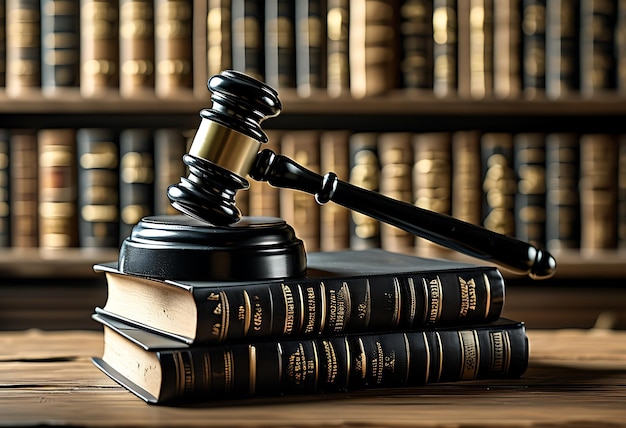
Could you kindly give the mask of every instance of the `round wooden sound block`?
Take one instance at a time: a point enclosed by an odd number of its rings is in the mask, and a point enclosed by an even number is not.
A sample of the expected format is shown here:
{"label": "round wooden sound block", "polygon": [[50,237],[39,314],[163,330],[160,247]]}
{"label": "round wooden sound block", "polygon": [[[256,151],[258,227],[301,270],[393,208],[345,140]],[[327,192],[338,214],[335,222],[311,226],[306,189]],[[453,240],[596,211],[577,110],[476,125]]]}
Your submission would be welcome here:
{"label": "round wooden sound block", "polygon": [[124,240],[120,248],[118,268],[122,272],[135,275],[163,279],[207,281],[247,281],[302,276],[306,270],[306,255],[302,241],[296,237],[294,229],[280,218],[268,217],[244,217],[238,223],[228,226],[216,226],[182,215],[172,216],[152,216],[143,218],[132,230],[130,236]]}

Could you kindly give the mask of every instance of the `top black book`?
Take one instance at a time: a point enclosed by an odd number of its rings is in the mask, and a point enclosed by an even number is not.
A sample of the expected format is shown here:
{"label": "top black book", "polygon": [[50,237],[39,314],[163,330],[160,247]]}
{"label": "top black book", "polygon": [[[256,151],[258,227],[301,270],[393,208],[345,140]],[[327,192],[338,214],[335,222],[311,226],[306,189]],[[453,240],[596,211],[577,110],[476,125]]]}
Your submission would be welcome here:
{"label": "top black book", "polygon": [[307,271],[302,277],[248,282],[159,280],[126,274],[118,270],[117,263],[99,264],[93,269],[106,274],[109,296],[103,308],[97,310],[137,326],[190,343],[212,343],[254,338],[300,337],[413,328],[432,325],[464,325],[494,321],[501,315],[504,301],[504,279],[496,267],[417,257],[375,249],[362,251],[321,252],[308,254]]}

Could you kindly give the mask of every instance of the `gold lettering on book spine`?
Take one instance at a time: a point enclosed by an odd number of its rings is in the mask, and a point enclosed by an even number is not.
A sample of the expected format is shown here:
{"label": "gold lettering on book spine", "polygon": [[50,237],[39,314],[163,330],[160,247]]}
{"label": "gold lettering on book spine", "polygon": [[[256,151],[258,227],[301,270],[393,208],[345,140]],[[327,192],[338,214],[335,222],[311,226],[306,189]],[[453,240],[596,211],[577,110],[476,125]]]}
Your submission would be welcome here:
{"label": "gold lettering on book spine", "polygon": [[294,298],[290,288],[284,284],[281,284],[281,288],[285,305],[285,318],[284,323],[283,334],[290,334],[294,332],[295,304]]}
{"label": "gold lettering on book spine", "polygon": [[401,290],[398,278],[394,276],[393,278],[394,298],[394,310],[392,322],[392,327],[397,327],[399,323],[401,316],[402,299]]}
{"label": "gold lettering on book spine", "polygon": [[308,287],[306,290],[307,300],[307,304],[306,311],[307,315],[306,320],[306,325],[304,329],[304,333],[307,334],[313,333],[315,328],[316,314],[316,305],[315,292],[313,287]]}
{"label": "gold lettering on book spine", "polygon": [[248,354],[249,352],[249,392],[251,396],[255,394],[256,390],[257,370],[257,358],[256,347],[253,345],[249,345]]}
{"label": "gold lettering on book spine", "polygon": [[491,367],[491,374],[497,375],[498,374],[504,374],[508,372],[510,368],[511,346],[509,332],[491,332],[490,334],[491,354],[492,352],[491,359],[492,362]]}
{"label": "gold lettering on book spine", "polygon": [[243,292],[244,301],[243,312],[243,326],[244,336],[247,336],[251,325],[251,318],[252,308],[250,296],[245,289]]}
{"label": "gold lettering on book spine", "polygon": [[458,337],[461,350],[461,361],[460,380],[468,380],[475,379],[478,373],[480,357],[480,346],[476,330],[463,330],[458,332]]}
{"label": "gold lettering on book spine", "polygon": [[365,379],[367,372],[367,366],[366,355],[363,342],[361,338],[358,338],[358,354],[355,359],[355,372],[361,379]]}
{"label": "gold lettering on book spine", "polygon": [[332,342],[323,339],[322,344],[324,350],[326,373],[326,377],[324,380],[326,384],[335,384],[338,372],[338,366],[336,352]]}
{"label": "gold lettering on book spine", "polygon": [[[437,275],[437,277],[429,281],[427,285],[428,295],[431,297],[425,301],[430,301],[430,305],[428,319],[429,323],[434,323],[438,321],[441,315],[441,308],[443,300],[443,291],[440,278]],[[423,280],[426,286],[426,279]]]}
{"label": "gold lettering on book spine", "polygon": [[413,325],[416,316],[417,308],[417,303],[415,286],[413,277],[407,278],[408,284],[409,299],[408,306],[408,312],[407,317],[409,326]]}
{"label": "gold lettering on book spine", "polygon": [[233,384],[234,376],[233,369],[234,371],[233,360],[233,355],[232,351],[223,351],[224,369],[224,393],[230,393],[233,389]]}
{"label": "gold lettering on book spine", "polygon": [[475,279],[473,278],[466,280],[459,276],[458,278],[460,293],[460,306],[458,316],[461,317],[466,317],[470,311],[475,311],[477,303],[476,294],[476,288]]}

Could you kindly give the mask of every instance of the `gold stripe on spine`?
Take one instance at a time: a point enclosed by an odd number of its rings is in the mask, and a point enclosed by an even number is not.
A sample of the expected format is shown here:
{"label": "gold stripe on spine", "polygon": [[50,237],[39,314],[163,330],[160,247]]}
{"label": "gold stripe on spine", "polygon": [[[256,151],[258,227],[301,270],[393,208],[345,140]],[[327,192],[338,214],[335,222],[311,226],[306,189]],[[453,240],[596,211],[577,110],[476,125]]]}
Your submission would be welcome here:
{"label": "gold stripe on spine", "polygon": [[395,296],[394,301],[394,313],[392,323],[392,327],[397,327],[399,323],[401,316],[400,312],[402,303],[400,286],[398,278],[394,276],[393,279],[394,292]]}
{"label": "gold stripe on spine", "polygon": [[234,378],[233,373],[234,368],[233,365],[233,356],[232,351],[224,351],[223,355],[224,361],[224,393],[230,393],[233,389],[233,384]]}
{"label": "gold stripe on spine", "polygon": [[325,286],[324,282],[320,282],[320,303],[319,301],[320,307],[320,320],[319,333],[323,332],[326,324],[327,309],[326,307],[327,303]]}
{"label": "gold stripe on spine", "polygon": [[345,347],[346,355],[346,376],[344,384],[344,389],[348,389],[349,385],[351,370],[351,360],[352,356],[351,356],[349,343],[347,338],[344,338],[343,341]]}
{"label": "gold stripe on spine", "polygon": [[249,345],[249,391],[250,395],[255,395],[256,391],[257,371],[257,358],[256,347],[253,345]]}
{"label": "gold stripe on spine", "polygon": [[283,349],[281,344],[277,342],[277,348],[278,368],[278,375],[277,384],[281,384],[282,383],[283,373]]}
{"label": "gold stripe on spine", "polygon": [[259,141],[224,126],[211,120],[203,118],[194,137],[194,138],[188,154],[208,160],[240,176],[245,178],[250,170],[255,160],[261,145]]}
{"label": "gold stripe on spine", "polygon": [[367,373],[367,358],[363,342],[361,338],[358,338],[359,353],[356,370],[360,371],[360,377],[365,380]]}
{"label": "gold stripe on spine", "polygon": [[487,275],[483,273],[483,277],[485,284],[486,299],[485,304],[485,318],[489,315],[491,307],[491,285],[489,279]]}
{"label": "gold stripe on spine", "polygon": [[314,364],[314,380],[315,378],[313,391],[317,391],[319,379],[319,371],[320,367],[319,361],[318,348],[315,341],[312,341],[313,356]]}
{"label": "gold stripe on spine", "polygon": [[511,344],[510,339],[509,332],[504,332],[503,336],[505,347],[505,356],[503,369],[506,374],[510,369],[511,361]]}
{"label": "gold stripe on spine", "polygon": [[176,379],[175,387],[177,396],[182,396],[184,393],[184,377],[185,379],[184,370],[184,362],[182,358],[182,352],[178,352],[173,354],[173,359],[175,367]]}
{"label": "gold stripe on spine", "polygon": [[207,394],[209,394],[211,390],[211,381],[212,377],[210,357],[208,352],[207,352],[203,354],[203,369],[204,383],[203,381],[204,388]]}
{"label": "gold stripe on spine", "polygon": [[250,297],[247,291],[243,289],[244,305],[244,324],[243,326],[244,336],[247,336],[252,320],[252,307]]}
{"label": "gold stripe on spine", "polygon": [[301,333],[305,325],[305,312],[304,297],[301,285],[297,284],[299,307],[300,305],[300,320],[298,328],[298,332]]}
{"label": "gold stripe on spine", "polygon": [[407,385],[409,380],[409,376],[411,368],[411,360],[410,345],[408,337],[406,333],[403,333],[403,337],[405,346],[406,361],[407,363],[406,370],[406,374],[404,384]]}
{"label": "gold stripe on spine", "polygon": [[428,284],[425,278],[422,278],[422,286],[424,301],[424,308],[422,320],[422,323],[425,324],[429,318],[430,312],[430,296]]}
{"label": "gold stripe on spine", "polygon": [[224,341],[228,336],[229,331],[230,311],[228,298],[227,294],[223,291],[220,292],[221,310],[222,327],[219,341]]}
{"label": "gold stripe on spine", "polygon": [[431,360],[432,356],[431,355],[431,350],[428,342],[428,338],[425,332],[422,332],[422,338],[423,340],[426,359],[426,367],[424,380],[424,384],[427,384],[429,380],[430,376]]}
{"label": "gold stripe on spine", "polygon": [[438,367],[437,382],[440,382],[441,377],[443,370],[443,360],[444,362],[443,353],[443,346],[439,332],[435,332],[435,338],[436,336],[439,358]]}
{"label": "gold stripe on spine", "polygon": [[371,309],[372,305],[371,298],[371,292],[370,283],[369,279],[366,279],[366,303],[365,322],[365,326],[368,327],[370,322],[371,316]]}
{"label": "gold stripe on spine", "polygon": [[407,278],[409,288],[408,286],[409,291],[408,314],[408,325],[411,326],[413,325],[416,315],[417,307],[414,279],[411,277]]}

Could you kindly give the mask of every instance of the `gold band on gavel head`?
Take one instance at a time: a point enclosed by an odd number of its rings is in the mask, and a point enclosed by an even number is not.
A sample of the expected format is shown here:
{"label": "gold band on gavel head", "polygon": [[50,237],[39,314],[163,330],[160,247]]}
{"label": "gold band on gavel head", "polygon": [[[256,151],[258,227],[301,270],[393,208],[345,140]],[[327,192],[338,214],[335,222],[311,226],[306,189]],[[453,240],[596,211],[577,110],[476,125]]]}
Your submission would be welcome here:
{"label": "gold band on gavel head", "polygon": [[189,154],[212,162],[244,178],[246,177],[251,169],[261,145],[259,141],[209,119],[203,118],[195,135],[190,149]]}

